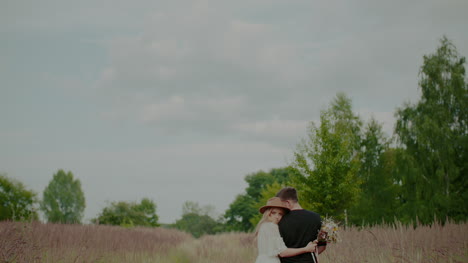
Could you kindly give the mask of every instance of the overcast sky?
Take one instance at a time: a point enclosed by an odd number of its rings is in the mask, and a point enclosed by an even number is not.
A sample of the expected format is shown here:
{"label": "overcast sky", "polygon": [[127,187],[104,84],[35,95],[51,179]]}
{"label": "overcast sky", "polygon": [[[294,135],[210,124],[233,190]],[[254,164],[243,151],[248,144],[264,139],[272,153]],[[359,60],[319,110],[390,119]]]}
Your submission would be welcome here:
{"label": "overcast sky", "polygon": [[352,99],[354,111],[366,120],[372,115],[382,124],[389,136],[393,129],[395,109],[407,101],[415,101],[419,98],[418,75],[423,55],[433,53],[439,45],[440,38],[445,35],[454,43],[462,56],[468,55],[468,0],[329,1],[299,0],[239,0],[235,1],[203,0],[132,1],[120,0],[0,0],[0,172],[18,180],[41,195],[57,169],[69,170],[81,181],[86,200],[85,221],[95,217],[110,201],[139,201],[145,197],[155,200],[160,222],[171,223],[180,218],[184,201],[197,202],[201,205],[213,205],[220,215],[246,187],[244,178],[247,174],[287,165],[299,140],[306,135],[307,124],[311,121],[317,122],[321,110],[326,108],[338,92],[344,92]]}

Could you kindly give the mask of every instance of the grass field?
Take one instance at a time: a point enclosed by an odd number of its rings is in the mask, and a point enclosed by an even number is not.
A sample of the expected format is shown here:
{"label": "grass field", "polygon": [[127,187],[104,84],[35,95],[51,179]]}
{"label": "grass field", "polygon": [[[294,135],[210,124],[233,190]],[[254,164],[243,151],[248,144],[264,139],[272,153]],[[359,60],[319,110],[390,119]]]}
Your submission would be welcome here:
{"label": "grass field", "polygon": [[[189,263],[253,263],[257,254],[255,239],[251,233],[228,233],[202,237],[197,239],[186,233],[171,229],[157,228],[138,228],[128,229],[109,226],[45,224],[36,222],[30,223],[0,222],[0,262],[64,262],[128,262]],[[422,226],[415,228],[399,225],[387,227],[349,228],[340,232],[342,242],[329,245],[324,253],[319,256],[320,263],[401,262],[421,263],[434,262],[468,262],[468,224],[448,223],[444,225]]]}

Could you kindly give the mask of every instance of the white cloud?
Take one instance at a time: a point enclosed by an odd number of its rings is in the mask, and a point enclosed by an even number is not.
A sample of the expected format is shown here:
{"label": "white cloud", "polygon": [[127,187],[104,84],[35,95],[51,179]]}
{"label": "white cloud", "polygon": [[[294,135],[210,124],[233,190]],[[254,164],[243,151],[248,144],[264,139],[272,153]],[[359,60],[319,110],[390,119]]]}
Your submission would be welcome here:
{"label": "white cloud", "polygon": [[[186,122],[211,120],[214,121],[223,121],[235,119],[242,110],[245,105],[245,101],[239,97],[204,97],[194,96],[186,98],[179,96],[173,96],[160,102],[151,102],[143,107],[140,117],[142,121],[150,123],[156,123],[162,121]],[[141,101],[147,101],[147,98],[142,97]]]}
{"label": "white cloud", "polygon": [[[305,127],[304,123],[316,118],[337,92],[343,91],[350,96],[357,108],[371,107],[372,111],[391,113],[404,101],[417,98],[417,77],[422,55],[433,48],[436,44],[426,45],[426,50],[421,48],[420,38],[425,43],[435,35],[441,36],[438,28],[431,34],[418,35],[413,33],[431,29],[424,23],[411,17],[411,12],[394,4],[381,5],[364,1],[353,5],[342,3],[322,3],[310,10],[313,18],[303,13],[286,13],[293,8],[279,1],[273,4],[270,11],[284,10],[282,19],[274,19],[266,15],[264,19],[241,12],[236,4],[223,4],[211,1],[195,1],[183,5],[172,3],[154,12],[136,35],[114,39],[110,47],[111,62],[110,73],[104,72],[99,85],[108,89],[113,96],[127,98],[113,105],[116,111],[127,110],[133,112],[129,115],[122,113],[116,116],[133,116],[148,123],[160,123],[159,128],[174,131],[179,129],[222,136],[229,132],[244,136],[251,134],[256,140],[261,133],[272,137],[299,134],[298,130]],[[310,3],[300,1],[292,3],[294,10],[311,7]],[[260,8],[264,2],[258,1],[253,3],[255,8]],[[404,4],[405,8],[416,8],[416,4]],[[348,7],[347,13],[337,8],[344,5]],[[423,6],[423,10],[432,10],[432,6]],[[444,29],[448,26],[441,22],[439,28]],[[424,21],[430,19],[425,15],[420,15]],[[361,16],[373,21],[368,24]],[[393,14],[387,14],[385,10],[392,10]],[[390,130],[390,124],[386,124],[386,130]],[[174,101],[179,97],[184,101]],[[361,7],[367,7],[365,13]]]}
{"label": "white cloud", "polygon": [[244,133],[251,134],[256,136],[279,137],[294,138],[298,138],[305,133],[307,126],[309,122],[302,120],[286,120],[272,119],[274,120],[269,120],[249,122],[242,122],[233,124],[234,129]]}
{"label": "white cloud", "polygon": [[124,0],[83,0],[78,2],[74,1],[43,0],[39,2],[32,0],[23,0],[19,1],[4,1],[0,10],[0,30],[10,32],[26,32],[31,31],[54,32],[70,32],[70,30],[80,30],[93,28],[102,32],[111,29],[118,29],[124,32],[128,32],[131,29],[142,26],[146,18],[152,11],[157,9],[160,5],[157,1],[145,0],[140,0],[130,3]]}
{"label": "white cloud", "polygon": [[158,103],[160,104],[153,103],[145,106],[142,113],[142,120],[146,122],[156,121],[163,120],[169,120],[171,119],[176,121],[182,119],[192,117],[185,107],[185,102],[183,98],[178,96],[173,96],[166,102]]}

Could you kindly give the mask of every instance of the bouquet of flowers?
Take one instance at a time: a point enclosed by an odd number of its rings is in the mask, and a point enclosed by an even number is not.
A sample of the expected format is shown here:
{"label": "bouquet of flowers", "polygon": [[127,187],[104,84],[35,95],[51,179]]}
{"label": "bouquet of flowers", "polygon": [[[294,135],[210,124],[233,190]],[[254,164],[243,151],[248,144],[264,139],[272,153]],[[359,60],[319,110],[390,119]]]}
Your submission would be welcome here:
{"label": "bouquet of flowers", "polygon": [[318,234],[318,240],[319,242],[334,243],[340,242],[342,240],[339,238],[339,234],[338,232],[339,228],[337,223],[335,223],[333,219],[329,217],[325,217],[322,222],[322,226]]}
{"label": "bouquet of flowers", "polygon": [[[336,243],[342,241],[339,237],[338,230],[338,224],[334,222],[334,220],[333,219],[329,217],[325,217],[322,221],[322,225],[317,237],[318,243],[319,246],[324,243]],[[316,247],[316,251],[312,253],[313,262],[318,263],[318,251]]]}

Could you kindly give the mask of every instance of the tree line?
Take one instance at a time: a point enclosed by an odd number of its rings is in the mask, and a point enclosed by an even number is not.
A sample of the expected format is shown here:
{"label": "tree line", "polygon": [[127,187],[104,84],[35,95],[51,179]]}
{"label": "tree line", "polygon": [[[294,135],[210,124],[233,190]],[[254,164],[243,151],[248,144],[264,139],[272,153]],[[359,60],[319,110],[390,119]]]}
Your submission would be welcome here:
{"label": "tree line", "polygon": [[[383,131],[382,125],[374,118],[366,121],[353,111],[352,102],[344,93],[338,93],[328,107],[320,112],[320,123],[311,122],[307,130],[307,136],[296,147],[293,160],[288,166],[252,173],[244,177],[248,185],[244,193],[238,194],[224,214],[215,219],[210,206],[201,207],[198,203],[186,202],[182,209],[182,218],[167,226],[177,228],[191,233],[195,236],[227,231],[251,231],[260,218],[257,209],[283,186],[293,186],[298,189],[303,207],[337,219],[348,225],[358,225],[400,222],[429,224],[435,221],[444,222],[447,218],[457,221],[466,221],[468,214],[468,182],[467,177],[468,153],[468,88],[465,72],[465,58],[459,55],[455,46],[444,36],[435,53],[423,57],[419,84],[421,96],[417,102],[405,104],[395,110],[396,123],[392,136],[388,137]],[[10,219],[15,220],[25,219],[34,220],[38,218],[35,204],[39,202],[39,207],[49,222],[80,223],[85,206],[85,200],[79,180],[73,178],[73,173],[59,170],[44,191],[42,201],[38,201],[35,193],[26,189],[24,185],[4,175],[0,175],[0,220]],[[145,198],[139,202],[113,202],[91,221],[94,223],[127,226],[159,226],[156,205],[152,200]]]}

